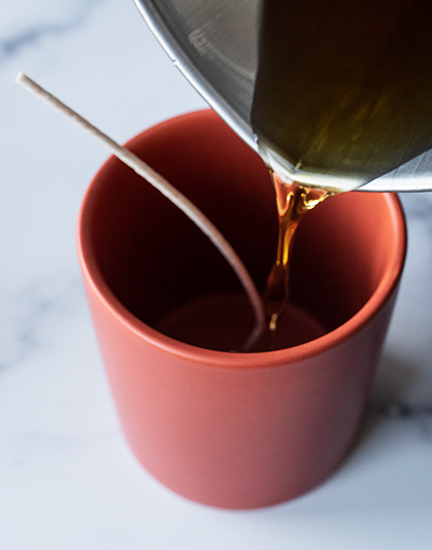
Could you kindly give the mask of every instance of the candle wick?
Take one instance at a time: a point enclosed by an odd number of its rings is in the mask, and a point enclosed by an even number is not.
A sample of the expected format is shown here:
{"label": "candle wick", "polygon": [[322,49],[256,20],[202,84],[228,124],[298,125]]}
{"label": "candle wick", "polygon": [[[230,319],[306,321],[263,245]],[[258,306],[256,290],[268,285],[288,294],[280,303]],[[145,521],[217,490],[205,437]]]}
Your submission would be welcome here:
{"label": "candle wick", "polygon": [[242,351],[250,351],[255,343],[265,330],[265,317],[263,303],[259,293],[246,267],[230,244],[216,227],[190,200],[158,173],[136,155],[116,142],[27,76],[21,71],[14,80],[19,84],[49,105],[53,107],[107,146],[116,157],[132,169],[165,196],[189,217],[210,240],[223,256],[233,269],[244,289],[254,312],[255,320],[255,325],[243,347]]}

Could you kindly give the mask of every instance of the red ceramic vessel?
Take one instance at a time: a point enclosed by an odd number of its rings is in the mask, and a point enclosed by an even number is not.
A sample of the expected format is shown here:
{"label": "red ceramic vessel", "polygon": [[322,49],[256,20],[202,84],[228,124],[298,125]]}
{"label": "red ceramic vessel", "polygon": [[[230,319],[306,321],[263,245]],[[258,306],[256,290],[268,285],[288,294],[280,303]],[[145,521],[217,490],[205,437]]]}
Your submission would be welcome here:
{"label": "red ceramic vessel", "polygon": [[[110,158],[95,176],[84,199],[79,222],[78,250],[87,296],[109,381],[126,439],[140,462],[155,478],[179,494],[200,503],[227,508],[254,508],[280,503],[312,489],[332,473],[349,451],[361,420],[393,308],[406,250],[406,233],[403,213],[397,197],[390,194],[349,193],[330,199],[306,216],[299,228],[293,255],[291,294],[297,305],[312,314],[328,330],[324,336],[296,347],[269,352],[243,354],[208,350],[180,342],[158,332],[154,327],[166,313],[198,297],[238,289],[238,281],[214,247],[187,218],[153,188],[115,158]],[[274,194],[263,162],[211,111],[200,111],[163,122],[132,139],[127,145],[196,203],[232,243],[262,290],[275,255],[277,227]]]}

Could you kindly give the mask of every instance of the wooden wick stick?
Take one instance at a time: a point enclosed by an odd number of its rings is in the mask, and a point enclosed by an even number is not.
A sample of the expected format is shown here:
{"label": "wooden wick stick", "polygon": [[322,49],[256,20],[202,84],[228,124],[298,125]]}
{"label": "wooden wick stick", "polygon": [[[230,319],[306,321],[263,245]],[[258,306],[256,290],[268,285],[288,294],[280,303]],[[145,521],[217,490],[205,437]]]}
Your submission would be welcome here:
{"label": "wooden wick stick", "polygon": [[19,84],[59,111],[108,147],[116,157],[130,167],[139,175],[145,179],[186,214],[212,242],[231,266],[239,279],[249,299],[255,315],[255,326],[243,348],[244,351],[249,351],[265,329],[265,317],[263,303],[254,283],[245,266],[227,240],[206,216],[186,197],[174,187],[164,178],[133,153],[113,140],[82,117],[23,73],[19,73],[15,80]]}

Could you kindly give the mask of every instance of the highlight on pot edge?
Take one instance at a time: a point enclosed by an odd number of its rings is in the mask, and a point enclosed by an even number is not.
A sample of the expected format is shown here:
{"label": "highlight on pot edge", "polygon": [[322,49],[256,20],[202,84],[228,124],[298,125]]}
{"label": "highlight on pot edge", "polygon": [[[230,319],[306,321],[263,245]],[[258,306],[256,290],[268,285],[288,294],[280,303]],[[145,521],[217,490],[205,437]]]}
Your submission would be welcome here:
{"label": "highlight on pot edge", "polygon": [[358,189],[364,191],[432,191],[432,3],[416,0],[327,0],[323,2],[315,0],[217,0],[134,0],[145,20],[174,63],[210,105],[263,159],[283,182],[296,182],[307,187],[324,189],[333,193]]}

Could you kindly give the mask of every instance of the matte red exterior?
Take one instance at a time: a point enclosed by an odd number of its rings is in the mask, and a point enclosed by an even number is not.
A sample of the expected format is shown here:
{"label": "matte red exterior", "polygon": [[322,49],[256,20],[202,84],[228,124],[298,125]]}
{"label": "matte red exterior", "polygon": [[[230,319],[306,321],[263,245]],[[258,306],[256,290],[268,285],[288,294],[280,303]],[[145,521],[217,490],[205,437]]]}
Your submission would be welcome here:
{"label": "matte red exterior", "polygon": [[[123,430],[132,450],[148,472],[172,490],[194,501],[224,508],[253,508],[276,504],[298,496],[325,480],[345,457],[357,433],[392,312],[405,255],[406,237],[403,213],[397,197],[389,194],[350,193],[324,202],[321,213],[312,213],[297,241],[299,262],[293,268],[293,290],[302,306],[316,308],[316,316],[332,328],[325,336],[297,347],[279,351],[247,354],[219,352],[197,348],[166,337],[150,326],[158,311],[193,295],[195,287],[202,293],[213,285],[219,289],[236,288],[236,280],[196,228],[169,207],[167,201],[113,157],[96,174],[84,200],[79,223],[78,250],[86,291],[103,359]],[[201,111],[167,121],[135,137],[128,145],[193,199],[225,233],[262,287],[274,254],[276,213],[268,174],[260,159],[211,111]],[[206,274],[193,279],[202,263]],[[188,261],[197,263],[189,273]],[[244,214],[246,222],[237,221]]]}

